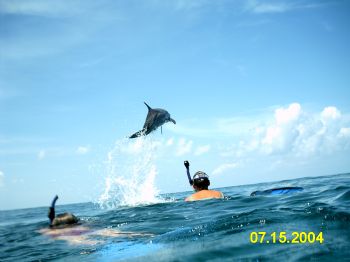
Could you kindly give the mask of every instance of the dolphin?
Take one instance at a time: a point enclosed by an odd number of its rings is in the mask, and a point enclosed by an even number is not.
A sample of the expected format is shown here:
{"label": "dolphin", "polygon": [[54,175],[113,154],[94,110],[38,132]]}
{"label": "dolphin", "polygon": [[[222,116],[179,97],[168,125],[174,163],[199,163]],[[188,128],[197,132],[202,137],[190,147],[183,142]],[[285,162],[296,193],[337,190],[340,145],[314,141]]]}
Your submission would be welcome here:
{"label": "dolphin", "polygon": [[168,122],[172,122],[176,125],[176,121],[170,117],[170,115],[166,110],[157,108],[153,109],[145,102],[144,103],[148,109],[148,113],[142,130],[139,131],[130,136],[129,138],[135,138],[140,136],[147,135],[158,128],[159,127],[161,127],[164,123]]}

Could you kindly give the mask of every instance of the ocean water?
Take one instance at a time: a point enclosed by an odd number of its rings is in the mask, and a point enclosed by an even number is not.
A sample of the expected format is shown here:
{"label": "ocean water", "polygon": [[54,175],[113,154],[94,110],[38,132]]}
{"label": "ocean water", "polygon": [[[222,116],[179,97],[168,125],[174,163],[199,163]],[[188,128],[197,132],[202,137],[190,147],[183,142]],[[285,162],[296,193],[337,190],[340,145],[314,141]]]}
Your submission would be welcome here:
{"label": "ocean water", "polygon": [[[87,203],[57,206],[56,213],[71,212],[81,218],[81,227],[88,228],[90,232],[98,232],[102,230],[109,233],[102,235],[86,234],[79,232],[68,234],[62,239],[43,234],[39,231],[47,228],[47,207],[5,211],[0,211],[0,261],[177,261],[341,261],[350,261],[350,174],[339,175],[324,176],[242,186],[229,187],[220,189],[225,195],[225,199],[200,201],[188,203],[183,200],[190,192],[163,195],[154,203],[137,203],[118,205],[110,205],[106,208],[100,203]],[[294,244],[290,243],[274,243],[271,235],[274,231],[278,235],[282,232],[286,232],[287,239],[292,241],[292,232],[312,232],[317,236],[322,231],[323,242],[318,241]],[[301,186],[305,190],[294,194],[286,195],[250,197],[250,192],[281,186]],[[263,243],[251,243],[251,232],[267,232]],[[111,234],[111,232],[130,232],[128,233]]]}

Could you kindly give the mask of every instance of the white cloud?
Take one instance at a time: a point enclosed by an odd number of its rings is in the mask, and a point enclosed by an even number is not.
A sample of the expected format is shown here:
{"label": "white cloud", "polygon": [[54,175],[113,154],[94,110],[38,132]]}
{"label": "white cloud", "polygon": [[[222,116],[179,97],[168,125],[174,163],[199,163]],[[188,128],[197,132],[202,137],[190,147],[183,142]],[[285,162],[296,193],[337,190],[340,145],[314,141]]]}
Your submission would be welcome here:
{"label": "white cloud", "polygon": [[1,170],[0,173],[0,186],[1,188],[4,184],[4,181],[3,183],[4,179],[4,174]]}
{"label": "white cloud", "polygon": [[275,114],[275,118],[276,122],[278,125],[287,124],[298,119],[301,113],[301,108],[300,104],[296,103],[293,103],[289,105],[289,107],[285,109],[283,108],[276,109]]}
{"label": "white cloud", "polygon": [[[350,147],[350,116],[347,114],[342,114],[338,108],[334,106],[326,106],[317,112],[304,109],[301,104],[296,102],[285,106],[281,106],[272,110],[256,110],[254,115],[250,112],[245,116],[238,116],[226,118],[186,120],[179,124],[173,132],[189,136],[207,138],[214,142],[225,141],[218,154],[224,157],[243,157],[252,156],[257,154],[268,155],[294,154],[296,156],[309,156],[315,154],[321,154],[344,150]],[[186,151],[185,143],[183,139],[180,150],[177,155],[185,154],[181,151]],[[195,148],[194,154],[200,154],[202,149]]]}
{"label": "white cloud", "polygon": [[238,154],[243,155],[251,152],[255,152],[265,154],[285,154],[292,153],[299,156],[303,156],[323,152],[332,152],[344,149],[350,142],[349,129],[344,125],[348,125],[347,120],[343,118],[341,112],[335,107],[326,107],[318,114],[313,114],[303,111],[300,104],[294,103],[286,107],[282,107],[275,110],[274,119],[271,124],[267,120],[265,124],[256,128],[249,139],[241,141],[236,148]]}
{"label": "white cloud", "polygon": [[340,137],[348,137],[349,139],[350,135],[350,128],[346,128],[344,127],[340,129],[339,134]]}
{"label": "white cloud", "polygon": [[285,12],[293,8],[290,6],[284,3],[273,3],[275,4],[267,3],[261,3],[263,4],[258,4],[256,5],[252,8],[253,12],[258,13],[280,13]]}
{"label": "white cloud", "polygon": [[298,3],[291,1],[271,1],[251,0],[247,0],[245,5],[245,9],[250,12],[257,14],[278,13],[282,13],[295,10],[298,9],[303,9],[316,8],[322,5],[322,4],[317,3],[317,4],[310,3],[304,4]]}
{"label": "white cloud", "polygon": [[341,117],[341,113],[340,112],[337,108],[333,106],[325,107],[321,114],[321,115],[323,121],[339,119]]}
{"label": "white cloud", "polygon": [[275,110],[274,123],[271,125],[266,127],[263,136],[258,144],[260,144],[263,151],[267,153],[272,153],[276,152],[280,153],[285,151],[290,143],[295,139],[298,134],[298,130],[294,126],[296,122],[297,122],[301,115],[301,107],[298,103],[294,103],[285,108],[279,108]]}
{"label": "white cloud", "polygon": [[209,145],[205,145],[203,146],[198,146],[195,151],[194,154],[197,156],[204,154],[210,151],[211,146]]}
{"label": "white cloud", "polygon": [[181,137],[177,145],[176,152],[176,156],[181,156],[190,153],[192,149],[193,141],[191,140],[187,140]]}
{"label": "white cloud", "polygon": [[45,158],[47,154],[45,150],[40,150],[38,154],[38,159],[41,160]]}
{"label": "white cloud", "polygon": [[267,13],[280,13],[288,11],[294,8],[295,6],[291,3],[285,3],[281,1],[277,2],[263,2],[255,0],[248,0],[250,1],[246,1],[246,9],[251,12],[258,14]]}
{"label": "white cloud", "polygon": [[76,15],[85,11],[89,8],[92,8],[90,4],[85,1],[56,1],[34,0],[29,1],[15,0],[9,1],[0,1],[0,13],[11,14],[32,15],[50,17],[65,16],[69,17],[73,15]]}
{"label": "white cloud", "polygon": [[223,173],[229,170],[236,168],[239,165],[236,163],[225,163],[227,164],[223,164],[214,169],[212,173],[214,175],[218,175]]}
{"label": "white cloud", "polygon": [[80,155],[84,155],[90,152],[90,146],[79,146],[76,151],[76,153]]}

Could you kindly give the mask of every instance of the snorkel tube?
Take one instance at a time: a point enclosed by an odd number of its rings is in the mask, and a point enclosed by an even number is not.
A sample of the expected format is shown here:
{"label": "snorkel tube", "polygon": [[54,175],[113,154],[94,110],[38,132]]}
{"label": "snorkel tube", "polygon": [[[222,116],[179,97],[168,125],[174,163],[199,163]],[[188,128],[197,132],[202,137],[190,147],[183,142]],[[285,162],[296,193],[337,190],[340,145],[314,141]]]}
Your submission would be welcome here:
{"label": "snorkel tube", "polygon": [[189,182],[190,186],[194,185],[193,184],[193,179],[192,181],[189,169],[189,163],[187,160],[183,162],[185,163],[184,164],[186,168],[187,175]]}
{"label": "snorkel tube", "polygon": [[58,198],[57,194],[52,201],[50,208],[49,207],[48,217],[50,220],[50,225],[52,225],[52,223],[55,217],[55,204],[58,199]]}
{"label": "snorkel tube", "polygon": [[51,205],[49,208],[48,217],[50,220],[50,228],[55,228],[62,227],[74,224],[76,224],[79,222],[79,218],[74,215],[70,213],[68,213],[58,214],[56,217],[55,210],[55,206],[57,199],[58,201],[58,196],[56,195],[52,201]]}

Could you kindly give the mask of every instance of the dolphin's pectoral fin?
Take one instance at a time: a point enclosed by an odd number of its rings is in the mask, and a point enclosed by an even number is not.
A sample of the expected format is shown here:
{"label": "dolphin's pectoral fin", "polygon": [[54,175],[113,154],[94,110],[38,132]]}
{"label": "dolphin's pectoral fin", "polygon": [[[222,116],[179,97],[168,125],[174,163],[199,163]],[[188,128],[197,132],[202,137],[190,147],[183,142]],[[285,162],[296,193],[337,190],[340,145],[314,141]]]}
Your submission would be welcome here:
{"label": "dolphin's pectoral fin", "polygon": [[162,125],[161,127],[161,135],[162,133]]}
{"label": "dolphin's pectoral fin", "polygon": [[170,118],[169,121],[174,122],[172,123],[176,124],[176,121],[174,119]]}
{"label": "dolphin's pectoral fin", "polygon": [[128,138],[134,138],[146,135],[147,129],[145,128],[135,133]]}

